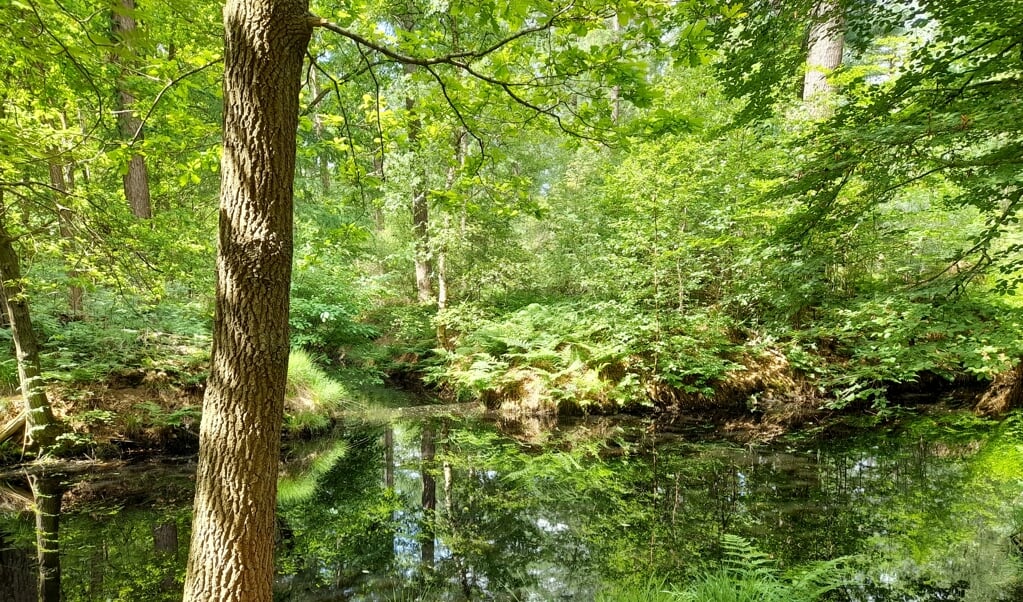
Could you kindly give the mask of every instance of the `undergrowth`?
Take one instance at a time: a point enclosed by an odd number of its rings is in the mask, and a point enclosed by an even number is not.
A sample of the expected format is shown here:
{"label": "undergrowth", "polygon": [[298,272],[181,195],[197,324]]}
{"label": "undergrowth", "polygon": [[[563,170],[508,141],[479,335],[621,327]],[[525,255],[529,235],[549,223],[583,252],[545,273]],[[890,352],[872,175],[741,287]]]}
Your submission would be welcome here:
{"label": "undergrowth", "polygon": [[300,432],[320,431],[328,427],[331,423],[348,404],[351,397],[343,384],[329,377],[308,352],[300,349],[292,349],[289,358],[288,377],[285,395],[285,430]]}

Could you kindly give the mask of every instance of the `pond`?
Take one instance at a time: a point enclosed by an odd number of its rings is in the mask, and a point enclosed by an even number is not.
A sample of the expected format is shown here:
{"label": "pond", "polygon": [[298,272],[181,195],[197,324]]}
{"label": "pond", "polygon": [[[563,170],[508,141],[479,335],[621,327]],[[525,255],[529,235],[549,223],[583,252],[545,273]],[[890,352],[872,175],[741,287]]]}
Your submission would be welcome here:
{"label": "pond", "polygon": [[[863,601],[1016,600],[1021,575],[1017,533],[1023,529],[1023,417],[1015,415],[997,424],[958,413],[924,417],[882,427],[751,447],[718,440],[703,430],[660,425],[630,417],[535,423],[453,415],[351,423],[332,436],[289,447],[280,487],[275,596],[280,600],[570,600],[675,599],[661,592],[685,590],[715,574],[785,584],[812,574],[832,589],[825,599]],[[179,600],[187,550],[194,460],[181,458],[32,477],[13,475],[0,485],[0,602],[30,600]]]}

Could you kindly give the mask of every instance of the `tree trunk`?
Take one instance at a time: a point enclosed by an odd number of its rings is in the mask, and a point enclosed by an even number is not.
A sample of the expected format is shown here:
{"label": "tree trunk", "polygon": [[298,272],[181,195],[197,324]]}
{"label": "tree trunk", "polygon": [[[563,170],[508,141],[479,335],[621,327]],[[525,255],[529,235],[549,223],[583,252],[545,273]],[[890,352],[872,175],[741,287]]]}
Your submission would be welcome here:
{"label": "tree trunk", "polygon": [[[621,110],[621,98],[620,100],[621,90],[619,85],[613,85],[610,90],[609,95],[611,103],[611,119],[613,125],[619,125]],[[610,18],[610,24],[615,40],[619,40],[621,31],[618,14],[614,13]]]}
{"label": "tree trunk", "polygon": [[423,511],[423,517],[419,536],[421,545],[421,565],[424,570],[431,572],[435,565],[435,558],[436,490],[437,486],[433,464],[435,457],[435,433],[433,427],[429,425],[424,425],[421,440],[421,460],[422,494],[421,499]]}
{"label": "tree trunk", "polygon": [[289,347],[288,328],[289,293],[292,259],[293,192],[299,93],[303,59],[311,33],[306,0],[228,0],[225,10],[224,130],[216,301],[211,368],[203,410],[192,535],[184,600],[198,602],[268,601],[272,600],[274,517],[284,395]]}
{"label": "tree trunk", "polygon": [[[153,216],[151,202],[148,171],[144,157],[138,153],[132,153],[123,180],[123,190],[131,211],[136,218],[149,219]],[[134,111],[135,97],[129,89],[125,77],[124,57],[114,54],[112,60],[120,69],[122,73],[117,83],[117,106],[118,126],[122,139],[130,144],[142,140],[141,132],[142,122]],[[112,16],[112,31],[114,39],[119,41],[126,55],[132,56],[134,52],[131,48],[137,27],[133,14],[135,10],[135,0],[120,0],[119,8],[115,9]]]}
{"label": "tree trunk", "polygon": [[38,602],[61,602],[61,572],[59,548],[59,529],[62,498],[64,491],[58,479],[51,477],[29,477],[35,501],[36,531],[38,554]]}
{"label": "tree trunk", "polygon": [[0,288],[14,341],[20,382],[26,413],[25,446],[29,451],[37,452],[51,445],[56,436],[57,424],[42,382],[38,346],[32,324],[27,298],[20,271],[20,263],[4,221],[6,215],[0,197]]}
{"label": "tree trunk", "polygon": [[[312,121],[317,144],[319,147],[316,157],[316,162],[323,195],[326,196],[330,193],[332,181],[332,177],[330,163],[330,155],[324,147],[325,134],[325,127],[323,122],[323,118],[319,110],[314,109],[312,113]],[[314,99],[319,98],[322,91],[319,87],[318,82],[316,69],[311,69],[309,75],[309,79],[311,87],[310,93]]]}
{"label": "tree trunk", "polygon": [[829,75],[842,64],[844,44],[845,24],[843,13],[835,0],[819,0],[813,12],[813,23],[810,29],[808,41],[806,67],[803,89],[803,100],[810,104],[810,110],[813,116],[818,118],[826,116],[827,110],[823,102],[833,89],[828,79]]}
{"label": "tree trunk", "polygon": [[386,488],[393,490],[395,485],[394,474],[394,430],[393,426],[389,425],[385,428],[384,437],[384,483]]}
{"label": "tree trunk", "polygon": [[155,524],[152,529],[155,555],[165,562],[161,562],[161,570],[165,573],[160,585],[160,590],[164,592],[171,592],[175,590],[175,567],[178,554],[178,531],[177,524],[173,521]]}
{"label": "tree trunk", "polygon": [[[66,195],[73,187],[72,173],[70,169],[66,170],[66,165],[59,157],[55,148],[51,153],[49,164],[50,183],[54,190],[54,203],[57,211],[58,229],[61,241],[61,249],[66,260],[73,257],[72,247],[75,243],[71,227],[71,212],[65,204],[67,200]],[[68,287],[68,319],[77,320],[81,319],[83,312],[83,288],[75,283],[80,273],[70,264],[66,269],[69,282]]]}
{"label": "tree trunk", "polygon": [[[429,213],[426,192],[426,174],[421,170],[419,142],[422,126],[421,120],[416,111],[416,100],[408,95],[405,100],[405,105],[408,112],[408,141],[410,150],[414,155],[413,163],[415,172],[412,179],[410,194],[411,198],[410,204],[412,216],[413,248],[417,297],[420,303],[430,303],[433,299],[431,276],[432,271],[429,230]],[[416,72],[418,66],[406,64],[404,68],[406,75],[410,77]],[[411,30],[411,26],[407,23],[405,28]]]}
{"label": "tree trunk", "polygon": [[0,602],[37,602],[37,587],[36,572],[32,562],[30,550],[13,547],[0,532],[0,585]]}

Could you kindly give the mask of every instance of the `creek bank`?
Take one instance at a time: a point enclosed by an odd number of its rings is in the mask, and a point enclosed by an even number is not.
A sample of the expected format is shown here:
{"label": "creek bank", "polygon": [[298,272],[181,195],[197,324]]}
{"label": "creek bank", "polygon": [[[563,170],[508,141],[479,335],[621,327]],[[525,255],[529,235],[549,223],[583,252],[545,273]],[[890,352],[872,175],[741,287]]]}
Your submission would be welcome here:
{"label": "creek bank", "polygon": [[[523,365],[499,356],[469,363],[469,358],[449,358],[443,371],[428,365],[423,377],[434,385],[440,398],[455,401],[472,392],[488,410],[525,424],[524,431],[538,431],[545,417],[629,414],[653,416],[658,423],[683,425],[706,424],[723,437],[747,441],[766,441],[800,429],[818,430],[828,425],[859,418],[875,423],[907,410],[931,408],[969,410],[979,415],[998,417],[1021,405],[1021,368],[1014,368],[988,381],[964,372],[951,378],[927,370],[901,382],[869,381],[856,386],[874,391],[872,396],[843,397],[843,391],[826,388],[819,378],[792,365],[784,354],[771,349],[733,359],[730,369],[710,381],[690,384],[671,384],[657,374],[628,370],[643,364],[638,357],[596,367],[578,361],[561,370],[548,365]],[[623,400],[622,390],[633,393]]]}
{"label": "creek bank", "polygon": [[[581,366],[555,374],[529,366],[514,367],[478,387],[477,398],[467,403],[463,393],[451,383],[423,371],[423,359],[403,363],[400,385],[412,385],[412,396],[419,400],[429,394],[454,413],[484,412],[505,429],[525,440],[535,440],[555,427],[558,417],[633,415],[652,419],[656,429],[698,431],[743,443],[766,442],[790,433],[839,431],[860,419],[873,425],[899,415],[904,410],[970,409],[978,414],[1000,416],[1018,405],[1018,369],[998,376],[992,383],[963,378],[951,381],[925,372],[914,383],[885,385],[886,404],[877,406],[860,399],[841,405],[809,376],[792,367],[784,355],[770,352],[742,358],[723,377],[706,387],[671,387],[655,376],[627,373],[628,362],[597,371]],[[58,451],[58,456],[101,459],[195,454],[205,380],[194,374],[179,379],[157,370],[121,370],[98,382],[61,383],[50,387],[55,413],[65,426]],[[367,402],[372,395],[357,385],[347,386],[327,376],[305,352],[295,352],[289,370],[284,438],[292,440],[308,439],[329,431],[336,423],[355,420],[383,421],[434,412],[434,406],[385,407],[405,404],[409,401]],[[20,397],[0,399],[0,425],[7,423],[21,408]],[[18,461],[20,453],[9,441],[3,448],[9,461]],[[625,388],[635,393],[629,400],[619,397]]]}

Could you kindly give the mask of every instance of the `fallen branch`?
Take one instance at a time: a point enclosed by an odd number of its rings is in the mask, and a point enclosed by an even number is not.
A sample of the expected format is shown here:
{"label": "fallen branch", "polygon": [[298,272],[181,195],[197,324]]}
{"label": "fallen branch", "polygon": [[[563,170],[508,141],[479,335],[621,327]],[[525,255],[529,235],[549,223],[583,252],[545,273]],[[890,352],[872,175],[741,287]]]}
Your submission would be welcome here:
{"label": "fallen branch", "polygon": [[22,412],[0,429],[0,445],[24,430],[27,418],[27,412]]}

